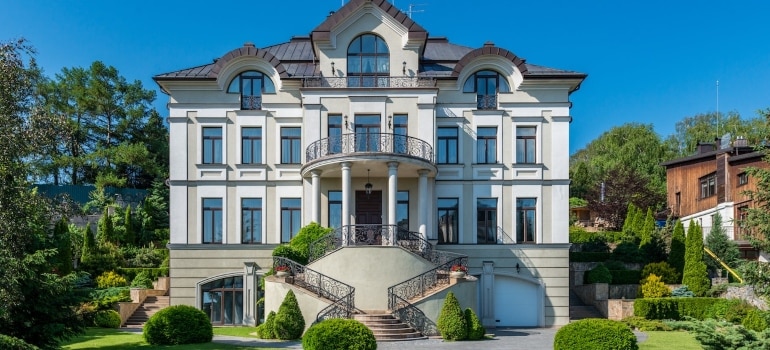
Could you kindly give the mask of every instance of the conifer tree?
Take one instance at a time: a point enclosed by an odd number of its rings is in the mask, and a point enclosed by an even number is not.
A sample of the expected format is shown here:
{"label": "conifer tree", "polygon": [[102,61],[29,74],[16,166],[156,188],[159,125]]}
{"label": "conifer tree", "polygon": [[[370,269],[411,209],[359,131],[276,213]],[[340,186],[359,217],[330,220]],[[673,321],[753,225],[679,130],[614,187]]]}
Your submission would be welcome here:
{"label": "conifer tree", "polygon": [[623,226],[622,230],[626,237],[632,237],[636,234],[633,233],[634,230],[633,227],[634,221],[636,214],[637,208],[633,203],[629,203],[625,220]]}
{"label": "conifer tree", "polygon": [[95,239],[93,233],[91,229],[91,224],[87,222],[86,228],[84,231],[83,247],[81,253],[81,262],[88,263],[92,258],[93,254],[98,254]]}
{"label": "conifer tree", "polygon": [[114,228],[113,224],[112,217],[109,212],[109,207],[105,207],[102,215],[98,222],[97,239],[100,244],[114,241]]}
{"label": "conifer tree", "polygon": [[[707,236],[704,244],[718,257],[729,266],[734,267],[735,262],[737,262],[740,256],[740,252],[736,242],[728,238],[722,225],[722,219],[721,214],[716,213],[713,218],[711,230]],[[722,269],[722,266],[714,259],[709,256],[706,260],[707,265],[711,270]]]}
{"label": "conifer tree", "polygon": [[647,211],[642,228],[639,235],[640,239],[640,247],[648,244],[652,241],[653,233],[655,229],[655,222],[652,210],[648,207]]}
{"label": "conifer tree", "polygon": [[61,219],[56,223],[54,230],[54,240],[57,251],[57,265],[56,267],[60,275],[66,275],[73,271],[72,250],[69,229],[66,219]]}
{"label": "conifer tree", "polygon": [[668,263],[679,273],[680,277],[683,273],[685,262],[685,234],[683,225],[681,221],[677,220],[672,234],[670,252],[668,258]]}
{"label": "conifer tree", "polygon": [[685,267],[684,267],[682,284],[687,285],[690,290],[698,296],[704,296],[710,287],[710,281],[707,274],[707,267],[704,261],[704,256],[702,232],[701,227],[695,222],[691,222],[687,231],[685,251]]}
{"label": "conifer tree", "polygon": [[132,214],[131,206],[130,205],[126,207],[124,221],[125,231],[124,235],[123,240],[126,244],[133,245],[136,243],[134,227],[133,221]]}

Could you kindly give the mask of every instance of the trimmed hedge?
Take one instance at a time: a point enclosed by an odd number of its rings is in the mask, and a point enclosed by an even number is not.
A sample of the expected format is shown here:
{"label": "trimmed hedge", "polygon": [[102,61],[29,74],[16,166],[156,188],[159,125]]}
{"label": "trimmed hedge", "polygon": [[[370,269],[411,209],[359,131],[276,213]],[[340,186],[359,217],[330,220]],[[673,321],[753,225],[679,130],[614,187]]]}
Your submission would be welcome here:
{"label": "trimmed hedge", "polygon": [[630,328],[622,322],[605,319],[583,319],[569,324],[559,329],[556,334],[554,340],[554,350],[600,350],[613,349],[638,350],[637,340],[636,337]]}
{"label": "trimmed hedge", "polygon": [[610,273],[612,277],[611,285],[612,284],[616,285],[621,284],[637,284],[639,283],[641,271],[635,270],[609,270]]}
{"label": "trimmed hedge", "polygon": [[143,329],[144,340],[153,345],[174,345],[185,344],[208,343],[213,339],[213,329],[208,316],[203,311],[188,305],[175,305],[163,309],[154,314],[147,322]]}
{"label": "trimmed hedge", "polygon": [[315,324],[310,327],[302,338],[302,347],[306,350],[325,350],[329,349],[352,350],[373,350],[377,349],[377,345],[376,340],[372,331],[364,325],[358,321],[350,319],[327,319]]}
{"label": "trimmed hedge", "polygon": [[299,339],[302,335],[305,325],[305,321],[299,306],[295,295],[293,291],[289,290],[280,306],[276,315],[274,318],[274,333],[277,338],[283,340],[290,340]]}
{"label": "trimmed hedge", "polygon": [[570,252],[570,262],[602,262],[607,260],[611,257],[611,253],[603,252]]}
{"label": "trimmed hedge", "polygon": [[594,268],[590,270],[585,272],[584,279],[586,284],[599,283],[612,283],[612,276],[610,272],[603,264],[599,264]]}
{"label": "trimmed hedge", "polygon": [[468,335],[468,328],[463,310],[453,292],[450,291],[445,298],[437,323],[437,327],[443,339],[450,341],[467,339]]}
{"label": "trimmed hedge", "polygon": [[725,299],[715,298],[698,297],[692,298],[674,298],[668,297],[666,298],[646,298],[636,299],[634,303],[634,315],[648,319],[666,319],[681,320],[686,316],[701,320],[709,317],[709,309],[714,305]]}
{"label": "trimmed hedge", "polygon": [[483,339],[485,334],[486,334],[486,330],[475,313],[472,308],[465,308],[464,314],[468,328],[468,340],[478,340]]}
{"label": "trimmed hedge", "polygon": [[2,334],[0,334],[0,349],[9,350],[41,350],[36,346],[32,345],[18,338]]}
{"label": "trimmed hedge", "polygon": [[263,339],[276,339],[275,331],[274,326],[275,315],[276,315],[275,311],[270,311],[264,323],[260,325],[256,328],[257,336]]}
{"label": "trimmed hedge", "polygon": [[102,310],[97,312],[96,313],[94,319],[94,326],[102,328],[120,328],[121,324],[121,320],[120,315],[117,311],[113,310]]}
{"label": "trimmed hedge", "polygon": [[158,279],[158,277],[167,277],[169,274],[169,267],[161,267],[159,268],[118,268],[117,272],[124,276],[128,281],[133,281],[138,274],[142,272],[146,272],[149,278],[154,281]]}

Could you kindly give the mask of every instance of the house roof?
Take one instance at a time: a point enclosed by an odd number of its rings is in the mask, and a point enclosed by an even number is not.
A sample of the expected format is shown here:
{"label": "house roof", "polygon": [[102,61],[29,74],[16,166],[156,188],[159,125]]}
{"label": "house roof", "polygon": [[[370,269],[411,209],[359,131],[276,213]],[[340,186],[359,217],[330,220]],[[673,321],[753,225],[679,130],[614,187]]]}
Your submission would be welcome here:
{"label": "house roof", "polygon": [[743,146],[739,146],[737,147],[729,147],[701,153],[697,153],[693,155],[671,160],[661,163],[662,166],[669,167],[676,166],[691,162],[711,159],[715,159],[717,155],[724,153],[735,154],[729,158],[729,161],[735,161],[757,157],[761,158],[764,154],[761,152],[757,152],[753,147]]}
{"label": "house roof", "polygon": [[213,62],[186,69],[159,74],[153,77],[157,81],[180,80],[215,80],[223,67],[232,60],[245,56],[259,57],[269,62],[283,79],[310,77],[320,77],[321,73],[313,48],[313,40],[321,40],[328,37],[332,28],[349,16],[365,3],[373,3],[409,30],[409,38],[423,41],[424,45],[419,67],[418,76],[439,78],[456,78],[464,66],[475,58],[485,55],[497,55],[511,61],[521,71],[525,78],[573,78],[582,79],[586,77],[584,73],[547,67],[526,63],[524,59],[505,49],[497,47],[489,42],[476,49],[451,43],[446,37],[429,37],[427,31],[386,0],[351,0],[336,12],[329,16],[307,36],[294,36],[287,42],[261,48],[257,48],[252,43],[247,43],[242,47],[232,50]]}

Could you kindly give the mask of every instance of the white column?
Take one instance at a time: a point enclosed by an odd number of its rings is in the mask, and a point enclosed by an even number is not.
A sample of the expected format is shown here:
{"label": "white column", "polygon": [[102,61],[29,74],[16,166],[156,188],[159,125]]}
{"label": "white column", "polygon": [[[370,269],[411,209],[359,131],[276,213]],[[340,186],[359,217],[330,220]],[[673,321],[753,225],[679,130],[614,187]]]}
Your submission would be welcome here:
{"label": "white column", "polygon": [[[418,183],[418,189],[419,197],[417,203],[425,203],[430,201],[427,197],[428,189],[427,175],[430,171],[423,169],[418,171],[419,176]],[[419,232],[422,238],[427,239],[428,206],[424,205],[418,205],[418,212]]]}
{"label": "white column", "polygon": [[[390,225],[393,229],[397,223],[396,211],[397,203],[398,182],[397,180],[398,162],[387,162],[388,170],[388,186],[389,190],[388,195],[388,225]],[[389,240],[390,245],[395,245],[395,230],[391,230]]]}
{"label": "white column", "polygon": [[322,172],[318,170],[311,171],[312,179],[312,221],[313,221],[320,225],[321,223],[321,199],[320,201],[321,193],[320,176]]}
{"label": "white column", "polygon": [[347,245],[347,239],[346,230],[349,228],[346,226],[350,225],[350,207],[351,185],[351,176],[350,171],[351,167],[351,163],[347,162],[341,163],[342,175],[342,220],[341,224],[343,228],[343,245]]}

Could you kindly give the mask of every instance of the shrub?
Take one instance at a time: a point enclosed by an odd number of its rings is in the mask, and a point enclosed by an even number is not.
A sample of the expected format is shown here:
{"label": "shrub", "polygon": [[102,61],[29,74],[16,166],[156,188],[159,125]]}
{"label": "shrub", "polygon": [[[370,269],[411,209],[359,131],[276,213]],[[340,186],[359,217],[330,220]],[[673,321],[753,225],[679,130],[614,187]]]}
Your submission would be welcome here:
{"label": "shrub", "polygon": [[334,229],[324,227],[314,222],[312,222],[301,228],[291,240],[290,243],[291,247],[301,256],[301,261],[294,260],[303,265],[307,264],[309,255],[309,247],[311,243],[332,232]]}
{"label": "shrub", "polygon": [[612,281],[611,283],[616,285],[621,284],[638,284],[641,271],[637,270],[614,270],[610,269],[609,271],[612,277]]}
{"label": "shrub", "polygon": [[285,297],[274,319],[274,332],[277,338],[283,340],[290,340],[299,339],[303,332],[305,325],[305,321],[298,304],[294,293],[290,290]]}
{"label": "shrub", "polygon": [[605,261],[610,258],[611,254],[606,252],[570,252],[570,262],[601,262]]}
{"label": "shrub", "polygon": [[101,289],[115,287],[119,287],[128,286],[126,279],[122,276],[113,271],[104,272],[104,273],[97,277],[97,287]]}
{"label": "shrub", "polygon": [[302,339],[302,348],[308,350],[319,350],[336,349],[345,350],[349,349],[364,350],[373,350],[377,348],[376,340],[372,331],[360,322],[350,319],[328,319],[317,323],[310,327]]}
{"label": "shrub", "polygon": [[36,346],[29,344],[18,338],[2,334],[0,334],[0,349],[11,350],[38,350],[40,349]]}
{"label": "shrub", "polygon": [[102,289],[98,289],[91,292],[90,295],[91,300],[96,310],[107,310],[116,308],[116,302],[131,302],[130,291],[128,287],[111,287],[113,288]]}
{"label": "shrub", "polygon": [[604,319],[584,319],[569,324],[559,329],[555,335],[554,344],[554,350],[571,350],[575,349],[588,350],[621,349],[630,350],[634,350],[638,349],[637,341],[636,337],[630,328],[625,324],[621,322]]}
{"label": "shrub", "polygon": [[681,281],[679,273],[672,267],[666,262],[653,262],[655,263],[650,263],[644,266],[641,272],[640,280],[648,277],[649,275],[654,274],[660,277],[663,282],[667,284],[676,284]]}
{"label": "shrub", "polygon": [[659,320],[649,320],[645,318],[636,316],[632,316],[621,320],[632,329],[637,329],[644,332],[651,331],[668,331],[672,330],[671,327]]}
{"label": "shrub", "polygon": [[585,280],[587,284],[598,283],[612,283],[612,276],[610,272],[603,264],[599,264],[594,268],[586,272],[585,276]]}
{"label": "shrub", "polygon": [[440,333],[443,339],[451,341],[454,340],[463,340],[468,338],[468,326],[463,312],[458,301],[454,295],[454,293],[450,291],[446,297],[438,319],[437,326]]}
{"label": "shrub", "polygon": [[131,284],[131,287],[138,288],[152,289],[153,287],[153,281],[150,277],[148,273],[144,271],[143,271],[138,274],[134,278]]}
{"label": "shrub", "polygon": [[713,305],[720,302],[725,299],[700,297],[690,298],[669,298],[646,298],[636,299],[634,303],[634,315],[648,319],[662,319],[681,320],[688,316],[698,320],[703,320],[708,316]]}
{"label": "shrub", "polygon": [[657,275],[651,274],[644,280],[642,285],[640,291],[641,296],[645,298],[660,298],[669,296],[671,292],[667,286],[663,283]]}
{"label": "shrub", "polygon": [[693,297],[695,296],[693,292],[689,290],[687,286],[683,285],[671,291],[671,296],[674,297]]}
{"label": "shrub", "polygon": [[276,339],[274,324],[275,318],[276,313],[272,310],[268,315],[264,323],[258,326],[256,330],[258,337],[264,339]]}
{"label": "shrub", "polygon": [[687,285],[697,296],[704,296],[711,286],[711,282],[707,275],[707,268],[704,259],[704,248],[701,228],[697,222],[691,222],[688,228],[685,244],[685,263],[683,272],[682,283]]}
{"label": "shrub", "polygon": [[292,246],[285,244],[276,247],[272,252],[272,256],[277,257],[281,257],[289,259],[303,265],[307,264],[306,258],[303,258],[302,254],[292,247]]}
{"label": "shrub", "polygon": [[608,252],[609,248],[606,242],[606,238],[598,233],[592,232],[588,232],[579,227],[571,226],[569,234],[570,238],[570,243],[579,244],[581,252]]}
{"label": "shrub", "polygon": [[118,268],[117,270],[121,275],[125,276],[127,280],[132,280],[139,274],[143,272],[147,273],[151,280],[156,280],[160,277],[167,277],[169,274],[169,269],[167,265],[166,267],[154,268]]}
{"label": "shrub", "polygon": [[616,246],[611,255],[613,260],[616,260],[629,263],[643,263],[645,259],[640,250],[637,244],[633,242],[622,242]]}
{"label": "shrub", "polygon": [[468,340],[479,340],[484,338],[486,331],[479,319],[475,313],[472,308],[466,308],[464,312],[466,323],[468,327]]}
{"label": "shrub", "polygon": [[756,332],[741,326],[731,324],[727,322],[714,320],[711,319],[699,322],[693,322],[690,333],[694,333],[696,339],[704,349],[709,350],[736,349],[766,349],[769,342],[770,344],[770,332]]}
{"label": "shrub", "polygon": [[94,326],[102,328],[119,328],[121,325],[121,320],[120,315],[117,311],[113,310],[102,310],[95,313],[94,319]]}
{"label": "shrub", "polygon": [[613,271],[613,270],[618,271],[623,271],[628,270],[625,263],[615,260],[608,260],[603,263],[608,270]]}
{"label": "shrub", "polygon": [[187,305],[175,305],[161,310],[154,314],[146,323],[143,330],[144,340],[153,345],[172,345],[185,344],[206,343],[211,342],[213,335],[213,329],[208,317],[203,311]]}
{"label": "shrub", "polygon": [[768,328],[768,312],[757,309],[753,309],[748,312],[741,322],[741,323],[745,328],[750,329],[757,332],[761,332]]}
{"label": "shrub", "polygon": [[731,303],[729,305],[724,316],[724,320],[736,324],[740,324],[743,318],[746,317],[749,312],[756,309],[755,307],[741,300],[737,300],[737,302]]}

